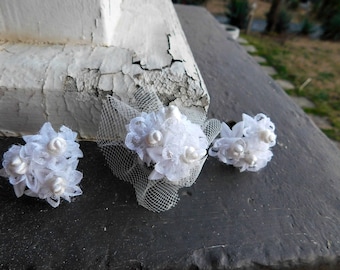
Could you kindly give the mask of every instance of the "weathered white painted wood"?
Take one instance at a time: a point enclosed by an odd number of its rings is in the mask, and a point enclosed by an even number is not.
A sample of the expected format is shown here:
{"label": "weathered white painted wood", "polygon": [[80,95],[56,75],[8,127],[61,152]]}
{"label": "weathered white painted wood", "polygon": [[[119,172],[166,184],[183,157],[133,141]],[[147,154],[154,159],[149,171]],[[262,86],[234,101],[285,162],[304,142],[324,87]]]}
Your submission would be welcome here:
{"label": "weathered white painted wood", "polygon": [[170,0],[139,0],[137,8],[135,0],[122,0],[120,7],[120,16],[117,22],[112,40],[112,46],[99,46],[83,44],[16,43],[5,41],[0,42],[0,134],[15,136],[35,132],[39,129],[43,122],[49,121],[57,127],[63,124],[79,132],[81,137],[91,139],[95,137],[100,116],[102,100],[107,94],[111,94],[127,102],[132,98],[131,93],[137,86],[156,85],[160,99],[166,104],[172,103],[181,106],[191,107],[201,111],[206,111],[210,100],[207,91],[184,35],[172,4]]}
{"label": "weathered white painted wood", "polygon": [[25,0],[0,0],[0,36],[1,40],[32,42],[63,43],[111,45],[115,27],[120,17],[121,12],[120,7],[122,0]]}

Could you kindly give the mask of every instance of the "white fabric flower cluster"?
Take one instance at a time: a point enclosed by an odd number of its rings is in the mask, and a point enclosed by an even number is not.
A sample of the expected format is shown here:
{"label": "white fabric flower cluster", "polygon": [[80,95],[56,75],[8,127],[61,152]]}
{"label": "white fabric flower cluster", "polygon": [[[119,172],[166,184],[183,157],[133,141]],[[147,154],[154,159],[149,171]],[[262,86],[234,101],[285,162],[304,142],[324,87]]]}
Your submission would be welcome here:
{"label": "white fabric flower cluster", "polygon": [[276,143],[275,126],[265,114],[257,114],[254,118],[253,118],[246,114],[243,114],[243,121],[237,122],[231,129],[227,124],[222,123],[220,136],[222,137],[215,140],[212,147],[209,150],[209,155],[218,158],[221,162],[238,167],[239,167],[241,172],[246,170],[251,171],[257,171],[266,166],[273,156],[271,149]]}
{"label": "white fabric flower cluster", "polygon": [[169,106],[158,111],[149,113],[142,112],[140,116],[132,119],[127,127],[128,132],[125,139],[125,143],[128,148],[136,152],[141,160],[149,166],[154,164],[154,169],[149,176],[149,180],[158,180],[165,177],[170,181],[175,182],[189,176],[191,168],[195,167],[207,153],[208,141],[200,126],[189,121],[179,110],[176,106]]}
{"label": "white fabric flower cluster", "polygon": [[25,194],[29,196],[45,199],[51,206],[56,207],[60,204],[60,198],[71,201],[70,197],[81,195],[82,191],[78,185],[83,177],[82,173],[76,170],[78,163],[78,159],[84,156],[78,145],[75,141],[77,134],[70,129],[64,126],[60,127],[60,132],[55,132],[50,123],[45,123],[37,135],[22,136],[26,144],[24,145],[14,145],[4,154],[3,165],[5,172],[14,188],[16,196],[19,197]]}

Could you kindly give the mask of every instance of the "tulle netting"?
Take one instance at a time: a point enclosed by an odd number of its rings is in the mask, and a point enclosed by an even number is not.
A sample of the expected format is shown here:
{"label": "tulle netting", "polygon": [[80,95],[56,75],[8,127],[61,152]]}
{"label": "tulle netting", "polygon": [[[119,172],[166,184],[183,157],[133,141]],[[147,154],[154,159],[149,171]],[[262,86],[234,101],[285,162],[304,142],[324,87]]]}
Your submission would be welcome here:
{"label": "tulle netting", "polygon": [[[147,166],[139,157],[136,152],[127,148],[125,144],[125,140],[127,133],[127,126],[133,118],[140,116],[142,112],[149,113],[161,110],[164,106],[152,89],[148,89],[146,87],[137,89],[133,95],[134,97],[133,101],[127,104],[112,96],[108,96],[106,102],[104,100],[101,119],[97,136],[97,142],[102,151],[113,174],[122,180],[129,182],[134,186],[138,203],[148,209],[155,212],[160,212],[165,211],[175,206],[179,199],[178,190],[183,187],[189,187],[195,182],[201,170],[206,159],[207,155],[200,160],[197,165],[191,168],[188,176],[177,181],[170,181],[165,177],[159,180],[149,180],[148,177],[153,170],[153,166]],[[206,121],[206,117],[205,113],[198,110],[183,107],[179,109],[191,122],[200,125],[207,138],[209,146],[220,132],[220,120],[213,119]]]}

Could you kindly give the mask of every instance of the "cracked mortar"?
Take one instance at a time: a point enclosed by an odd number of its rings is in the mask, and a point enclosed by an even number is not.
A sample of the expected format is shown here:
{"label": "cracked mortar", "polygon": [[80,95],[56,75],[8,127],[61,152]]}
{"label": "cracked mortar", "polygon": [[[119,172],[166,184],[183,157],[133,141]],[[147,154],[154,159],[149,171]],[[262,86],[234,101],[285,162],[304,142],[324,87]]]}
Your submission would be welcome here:
{"label": "cracked mortar", "polygon": [[[95,138],[97,127],[99,123],[102,101],[108,94],[112,95],[125,102],[129,102],[133,97],[131,93],[139,86],[154,88],[164,105],[175,104],[181,108],[189,107],[202,112],[206,112],[209,104],[209,98],[206,88],[190,50],[171,2],[163,0],[159,1],[154,0],[142,2],[141,6],[136,10],[132,0],[123,0],[121,6],[121,15],[116,27],[112,41],[113,46],[106,47],[102,46],[66,44],[57,44],[53,45],[42,43],[31,44],[23,43],[0,42],[0,135],[11,136],[20,136],[24,134],[37,132],[42,124],[47,121],[51,122],[55,128],[65,125],[78,132],[81,138],[90,140]],[[145,19],[146,11],[150,15]]]}

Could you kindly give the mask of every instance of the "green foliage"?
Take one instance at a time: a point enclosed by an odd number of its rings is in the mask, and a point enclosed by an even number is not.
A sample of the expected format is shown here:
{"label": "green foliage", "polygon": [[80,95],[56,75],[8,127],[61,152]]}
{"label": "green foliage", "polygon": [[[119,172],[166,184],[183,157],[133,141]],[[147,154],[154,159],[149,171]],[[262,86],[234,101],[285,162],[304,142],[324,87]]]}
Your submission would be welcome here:
{"label": "green foliage", "polygon": [[319,18],[318,15],[318,13],[322,4],[323,1],[321,0],[314,0],[313,3],[311,12],[318,18]]}
{"label": "green foliage", "polygon": [[264,39],[253,36],[248,35],[246,38],[251,44],[255,46],[259,55],[264,57],[267,61],[268,65],[273,66],[278,73],[280,78],[288,80],[294,79],[295,74],[289,74],[285,65],[283,61],[290,53],[286,48],[282,46],[278,43],[268,38]]}
{"label": "green foliage", "polygon": [[340,9],[339,11],[329,18],[324,18],[322,25],[323,29],[322,39],[326,39],[330,40],[339,41],[340,39]]}
{"label": "green foliage", "polygon": [[287,6],[289,10],[297,10],[297,9],[299,6],[299,0],[287,0]]}
{"label": "green foliage", "polygon": [[322,129],[322,130],[327,136],[328,137],[331,139],[335,140],[339,139],[337,137],[336,131],[333,129]]}
{"label": "green foliage", "polygon": [[251,7],[248,1],[249,0],[229,0],[228,4],[227,6],[228,10],[226,14],[229,19],[230,19],[229,23],[232,25],[236,26],[241,29],[245,29],[247,26],[249,18],[249,14],[251,10]]}
{"label": "green foliage", "polygon": [[327,20],[334,16],[334,15],[340,11],[340,1],[338,0],[317,0],[316,2],[315,0],[313,7],[313,11],[318,19],[321,19],[322,21]]}
{"label": "green foliage", "polygon": [[315,100],[320,101],[318,102],[325,101],[329,101],[329,94],[326,92],[322,90],[314,90],[316,91],[312,94],[312,98]]}
{"label": "green foliage", "polygon": [[319,72],[317,77],[319,78],[317,79],[323,80],[321,81],[328,80],[335,78],[335,75],[333,73],[327,72]]}
{"label": "green foliage", "polygon": [[292,15],[285,9],[281,9],[279,13],[277,21],[275,27],[275,32],[279,33],[280,34],[287,32],[289,30],[289,26],[292,18]]}
{"label": "green foliage", "polygon": [[338,41],[340,40],[340,0],[315,0],[313,6],[313,12],[316,18],[320,20],[322,25],[323,31],[324,31],[321,38],[324,39]]}
{"label": "green foliage", "polygon": [[[299,46],[291,46],[290,43],[283,45],[277,40],[277,36],[247,35],[245,38],[256,47],[258,54],[266,58],[268,64],[274,67],[278,73],[275,78],[285,79],[293,83],[297,88],[286,91],[289,95],[305,97],[313,102],[315,106],[314,108],[304,108],[305,112],[309,114],[313,114],[324,117],[327,117],[331,124],[331,129],[322,130],[331,138],[340,142],[340,85],[337,81],[337,77],[338,65],[333,67],[334,63],[329,66],[327,70],[317,69],[314,63],[320,63],[329,59],[335,53],[340,52],[325,46],[317,47],[309,46],[307,50]],[[305,68],[300,67],[296,68],[291,63],[295,59],[304,59],[305,63]],[[309,76],[314,80],[303,89],[298,88]],[[315,41],[315,44],[320,44],[320,41]]]}
{"label": "green foliage", "polygon": [[305,35],[309,35],[313,33],[314,31],[315,33],[315,24],[307,17],[305,17],[302,22],[302,27],[300,31],[300,34]]}

